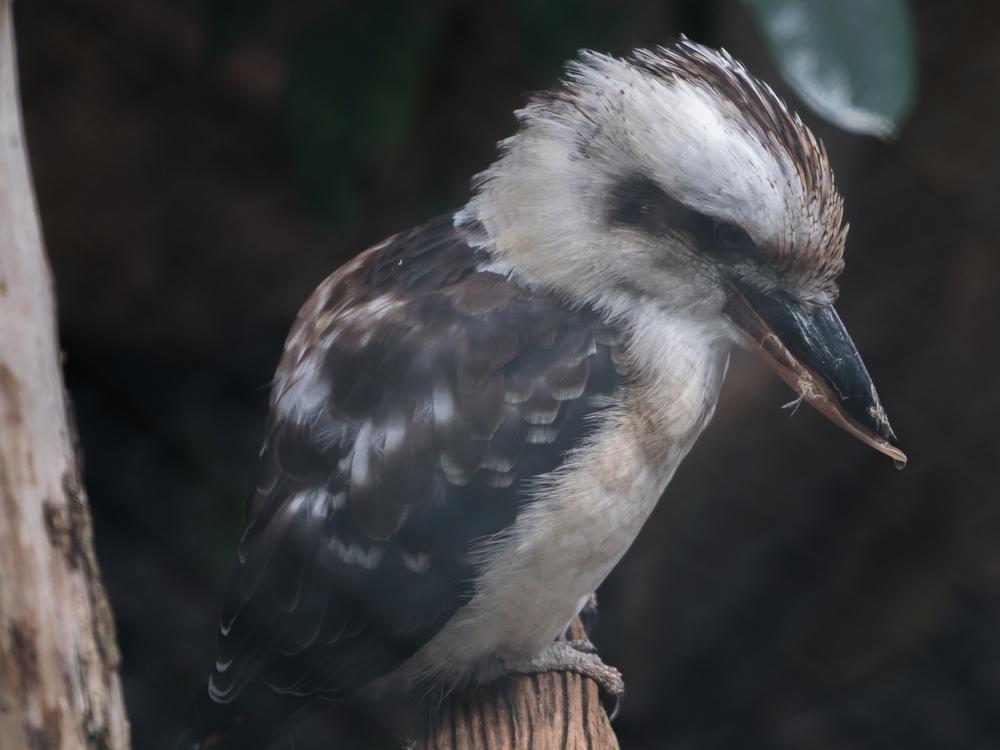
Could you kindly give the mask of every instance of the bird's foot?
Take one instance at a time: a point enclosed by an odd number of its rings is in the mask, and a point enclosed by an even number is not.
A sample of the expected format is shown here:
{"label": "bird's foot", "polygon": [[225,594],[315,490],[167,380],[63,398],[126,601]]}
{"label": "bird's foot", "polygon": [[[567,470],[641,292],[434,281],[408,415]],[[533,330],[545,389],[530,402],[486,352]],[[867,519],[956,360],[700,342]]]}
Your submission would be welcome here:
{"label": "bird's foot", "polygon": [[563,641],[568,645],[577,651],[583,654],[597,654],[597,647],[588,639],[576,639],[574,640],[569,640]]}
{"label": "bird's foot", "polygon": [[621,674],[616,668],[606,665],[596,653],[596,649],[589,640],[557,641],[551,644],[536,656],[520,661],[506,662],[504,665],[508,673],[524,674],[535,674],[549,672],[568,671],[590,678],[600,686],[609,718],[613,720],[619,712],[624,699],[625,687]]}

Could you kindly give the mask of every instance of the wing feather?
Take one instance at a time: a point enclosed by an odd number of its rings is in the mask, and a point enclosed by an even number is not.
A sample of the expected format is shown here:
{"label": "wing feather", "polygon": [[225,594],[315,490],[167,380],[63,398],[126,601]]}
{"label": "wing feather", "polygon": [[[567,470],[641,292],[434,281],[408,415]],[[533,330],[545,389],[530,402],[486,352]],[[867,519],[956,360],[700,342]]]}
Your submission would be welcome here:
{"label": "wing feather", "polygon": [[429,640],[470,596],[475,572],[475,544],[508,528],[529,497],[524,489],[532,478],[555,469],[592,426],[594,413],[607,403],[618,382],[612,354],[618,338],[591,310],[569,308],[552,295],[522,287],[506,277],[478,269],[485,258],[468,246],[444,217],[374,248],[325,281],[299,314],[278,369],[256,491],[220,623],[217,666],[211,678],[211,696],[220,703],[233,700],[253,680],[283,694],[348,695],[401,663]]}

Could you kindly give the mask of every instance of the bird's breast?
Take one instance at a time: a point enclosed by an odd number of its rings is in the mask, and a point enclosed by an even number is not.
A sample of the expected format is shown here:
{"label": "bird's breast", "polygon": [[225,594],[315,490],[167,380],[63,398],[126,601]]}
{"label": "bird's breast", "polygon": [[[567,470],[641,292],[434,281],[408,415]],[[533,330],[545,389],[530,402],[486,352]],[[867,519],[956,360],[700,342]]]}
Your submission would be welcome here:
{"label": "bird's breast", "polygon": [[[583,602],[604,580],[633,542],[682,460],[710,418],[716,402],[728,355],[725,351],[697,352],[688,344],[666,367],[641,367],[637,361],[630,364],[635,370],[588,436],[555,471],[539,479],[515,524],[500,537],[485,542],[480,551],[482,563],[473,598],[419,654],[426,670],[458,676],[490,661],[538,653],[563,630]],[[631,357],[642,357],[642,351],[633,351]]]}

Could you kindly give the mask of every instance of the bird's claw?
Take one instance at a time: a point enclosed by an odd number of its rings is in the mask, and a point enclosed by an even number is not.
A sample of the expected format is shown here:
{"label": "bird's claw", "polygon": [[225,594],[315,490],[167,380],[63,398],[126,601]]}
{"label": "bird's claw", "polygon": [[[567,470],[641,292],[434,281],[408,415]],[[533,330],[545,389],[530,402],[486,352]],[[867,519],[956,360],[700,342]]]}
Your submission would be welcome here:
{"label": "bird's claw", "polygon": [[605,664],[596,653],[596,649],[589,640],[555,641],[536,656],[523,662],[511,663],[506,664],[508,672],[527,674],[561,671],[568,671],[590,678],[600,687],[602,695],[602,703],[611,721],[618,715],[624,700],[625,686],[621,673],[615,668]]}
{"label": "bird's claw", "polygon": [[608,716],[609,722],[614,722],[619,714],[624,704],[625,696],[624,685],[622,684],[621,692],[617,694],[612,694],[603,689],[601,693],[603,707]]}
{"label": "bird's claw", "polygon": [[567,644],[575,650],[584,654],[597,654],[597,647],[588,639],[576,639],[566,641]]}

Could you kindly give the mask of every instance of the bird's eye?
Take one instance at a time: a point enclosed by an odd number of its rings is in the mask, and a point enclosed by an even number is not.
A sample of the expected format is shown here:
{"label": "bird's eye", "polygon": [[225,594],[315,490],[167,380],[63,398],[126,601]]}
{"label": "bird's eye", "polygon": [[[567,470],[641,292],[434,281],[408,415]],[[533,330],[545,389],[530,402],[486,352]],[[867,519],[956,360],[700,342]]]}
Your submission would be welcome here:
{"label": "bird's eye", "polygon": [[744,229],[732,224],[718,221],[714,226],[713,234],[716,246],[722,252],[729,254],[749,254],[756,248],[752,239]]}
{"label": "bird's eye", "polygon": [[621,202],[617,209],[616,218],[620,223],[628,225],[637,225],[641,223],[644,216],[648,214],[649,210],[649,206],[641,200],[637,198],[630,198]]}
{"label": "bird's eye", "polygon": [[657,224],[657,219],[668,200],[662,191],[652,180],[640,175],[633,175],[624,179],[612,189],[610,196],[610,208],[609,217],[612,223],[623,226],[631,226],[653,230]]}

